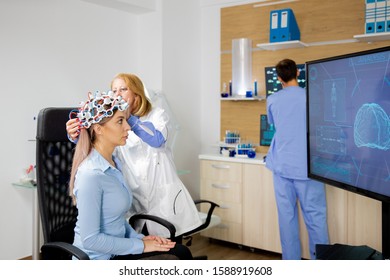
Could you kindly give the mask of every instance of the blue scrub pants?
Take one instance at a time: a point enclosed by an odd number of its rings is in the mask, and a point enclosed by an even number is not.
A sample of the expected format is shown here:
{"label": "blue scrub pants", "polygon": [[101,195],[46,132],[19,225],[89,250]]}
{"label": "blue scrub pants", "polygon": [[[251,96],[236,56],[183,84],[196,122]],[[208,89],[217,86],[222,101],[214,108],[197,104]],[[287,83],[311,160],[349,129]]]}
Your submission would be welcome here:
{"label": "blue scrub pants", "polygon": [[313,180],[297,180],[285,178],[275,174],[273,174],[275,194],[278,212],[279,227],[282,250],[282,258],[286,260],[301,260],[301,246],[299,230],[297,199],[299,201],[308,233],[309,241],[309,247],[311,259],[315,259],[315,244],[329,244],[326,207],[326,197],[324,184]]}

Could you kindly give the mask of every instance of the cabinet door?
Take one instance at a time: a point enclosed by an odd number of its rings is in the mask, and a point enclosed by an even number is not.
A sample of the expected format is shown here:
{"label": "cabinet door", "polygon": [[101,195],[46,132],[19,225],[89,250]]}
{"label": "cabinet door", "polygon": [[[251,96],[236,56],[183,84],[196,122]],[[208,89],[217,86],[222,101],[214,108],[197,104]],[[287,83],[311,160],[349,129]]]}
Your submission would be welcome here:
{"label": "cabinet door", "polygon": [[219,161],[201,160],[201,179],[209,179],[215,182],[226,182],[237,183],[241,184],[242,174],[241,165],[243,164],[238,163]]}
{"label": "cabinet door", "polygon": [[[221,224],[202,232],[202,235],[213,238],[227,241],[235,243],[242,244],[242,164],[229,162],[202,160],[201,163],[201,198],[212,200],[221,206],[214,210],[214,213],[221,218]],[[201,210],[206,211],[203,207],[207,207],[202,205]]]}
{"label": "cabinet door", "polygon": [[353,245],[366,245],[380,252],[382,251],[382,206],[381,202],[361,195],[349,192],[348,195],[348,232],[347,236],[348,244]]}
{"label": "cabinet door", "polygon": [[329,233],[330,244],[338,243],[343,244],[348,244],[348,240],[347,236],[348,232],[348,192],[342,189],[338,188],[328,185],[326,185],[327,212],[328,229]]}
{"label": "cabinet door", "polygon": [[242,201],[242,164],[238,163],[211,161],[203,160],[201,163],[201,192],[202,198],[211,199],[220,204],[234,203],[237,205],[241,205]]}
{"label": "cabinet door", "polygon": [[243,244],[252,247],[280,253],[281,251],[278,223],[277,209],[274,195],[272,173],[263,165],[245,164],[243,170]]}

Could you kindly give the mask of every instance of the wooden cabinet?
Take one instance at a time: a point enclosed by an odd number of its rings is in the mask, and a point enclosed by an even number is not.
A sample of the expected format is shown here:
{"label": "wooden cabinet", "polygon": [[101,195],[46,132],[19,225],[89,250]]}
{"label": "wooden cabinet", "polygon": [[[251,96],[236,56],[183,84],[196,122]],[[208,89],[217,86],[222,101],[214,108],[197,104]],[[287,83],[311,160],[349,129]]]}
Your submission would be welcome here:
{"label": "wooden cabinet", "polygon": [[259,248],[270,251],[281,253],[281,249],[278,222],[276,203],[274,195],[272,174],[264,165],[248,164],[243,164],[243,206],[243,244],[255,248]]}
{"label": "wooden cabinet", "polygon": [[[215,210],[215,214],[221,218],[222,223],[202,233],[206,236],[226,241],[242,244],[242,164],[238,163],[206,160],[201,160],[201,198],[212,200],[221,206]],[[206,211],[206,209],[201,209],[202,211]]]}
{"label": "wooden cabinet", "polygon": [[[214,211],[216,215],[220,216],[222,221],[220,225],[202,232],[203,236],[209,237],[255,248],[281,253],[277,211],[274,194],[272,174],[259,159],[248,159],[228,158],[220,156],[200,155],[201,188],[200,192],[201,198],[212,200],[221,206]],[[327,207],[327,213],[330,243],[336,243],[352,245],[366,245],[382,252],[381,202],[331,186],[326,185]],[[308,244],[308,234],[299,208],[299,216],[302,256],[305,260],[310,258]]]}
{"label": "wooden cabinet", "polygon": [[[212,200],[221,206],[214,211],[216,215],[220,216],[222,221],[220,225],[202,232],[203,236],[226,241],[264,250],[281,253],[281,249],[278,224],[277,209],[274,195],[272,174],[260,160],[242,159],[237,161],[220,157],[220,160],[210,160],[202,159],[200,163],[201,183],[201,188],[200,192],[201,198]],[[308,258],[308,251],[302,255]],[[304,241],[301,243],[308,243]]]}

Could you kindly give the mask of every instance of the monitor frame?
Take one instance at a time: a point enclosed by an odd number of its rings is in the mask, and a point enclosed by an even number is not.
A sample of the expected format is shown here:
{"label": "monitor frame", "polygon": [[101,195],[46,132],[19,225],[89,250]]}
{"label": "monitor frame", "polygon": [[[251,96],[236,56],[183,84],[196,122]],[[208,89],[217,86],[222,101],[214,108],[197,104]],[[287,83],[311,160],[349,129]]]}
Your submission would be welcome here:
{"label": "monitor frame", "polygon": [[383,47],[352,53],[314,60],[308,61],[306,63],[306,82],[307,112],[307,155],[308,177],[328,184],[332,186],[336,187],[355,193],[378,200],[386,203],[390,203],[390,195],[384,194],[370,190],[344,182],[338,180],[333,178],[325,177],[325,175],[321,176],[317,174],[312,172],[311,167],[311,160],[312,156],[311,151],[311,134],[310,127],[311,123],[310,116],[310,74],[310,69],[314,64],[317,65],[323,63],[339,60],[354,58],[365,55],[375,54],[385,52],[390,52],[390,46],[386,47]]}

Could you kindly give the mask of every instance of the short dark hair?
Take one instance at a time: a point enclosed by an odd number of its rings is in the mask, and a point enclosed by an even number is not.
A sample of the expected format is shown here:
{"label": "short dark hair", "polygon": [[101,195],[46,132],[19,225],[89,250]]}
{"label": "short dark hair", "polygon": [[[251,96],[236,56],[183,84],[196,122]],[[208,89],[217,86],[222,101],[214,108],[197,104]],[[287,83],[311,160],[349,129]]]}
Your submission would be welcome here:
{"label": "short dark hair", "polygon": [[292,80],[297,78],[297,72],[298,70],[295,61],[294,61],[290,59],[282,59],[276,66],[276,71],[277,75],[285,82],[288,82]]}

